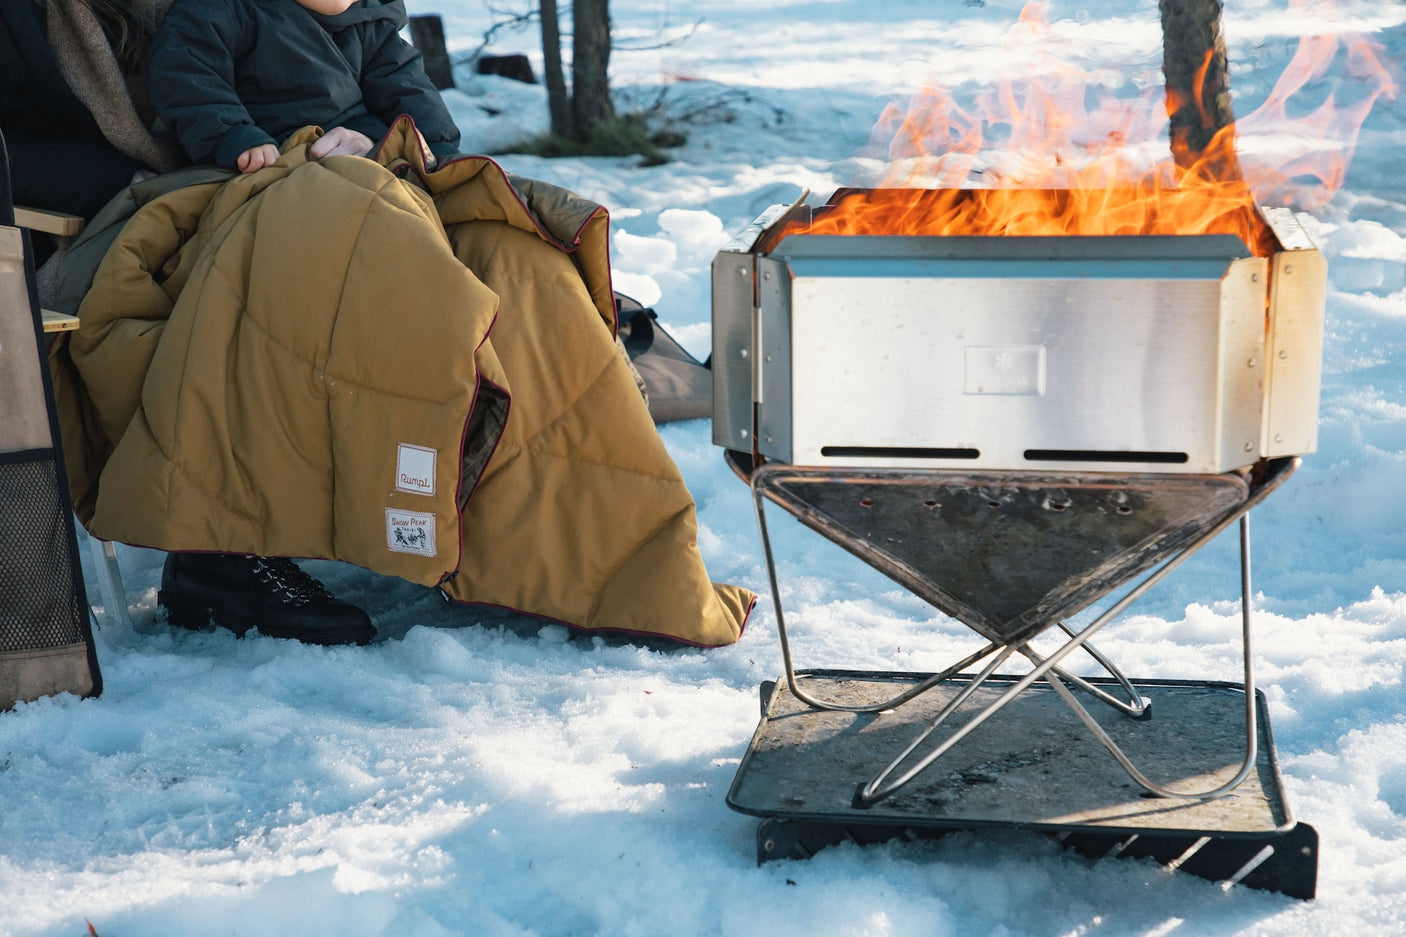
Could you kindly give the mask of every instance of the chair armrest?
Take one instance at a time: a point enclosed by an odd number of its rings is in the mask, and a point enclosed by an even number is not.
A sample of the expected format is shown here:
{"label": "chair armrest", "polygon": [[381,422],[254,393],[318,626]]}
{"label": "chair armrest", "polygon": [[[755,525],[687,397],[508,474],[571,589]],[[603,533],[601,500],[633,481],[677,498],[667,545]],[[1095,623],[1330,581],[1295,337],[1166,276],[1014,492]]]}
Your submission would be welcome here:
{"label": "chair armrest", "polygon": [[64,314],[48,309],[41,309],[43,329],[45,333],[59,332],[76,330],[80,324],[78,317]]}
{"label": "chair armrest", "polygon": [[[64,237],[79,235],[85,225],[85,220],[80,216],[57,211],[14,206],[15,221],[18,226],[42,233]],[[79,325],[78,317],[59,313],[49,309],[42,309],[43,331],[47,333],[75,330]]]}
{"label": "chair armrest", "polygon": [[86,221],[79,216],[61,212],[15,206],[14,211],[17,225],[41,232],[61,236],[73,236],[81,232]]}

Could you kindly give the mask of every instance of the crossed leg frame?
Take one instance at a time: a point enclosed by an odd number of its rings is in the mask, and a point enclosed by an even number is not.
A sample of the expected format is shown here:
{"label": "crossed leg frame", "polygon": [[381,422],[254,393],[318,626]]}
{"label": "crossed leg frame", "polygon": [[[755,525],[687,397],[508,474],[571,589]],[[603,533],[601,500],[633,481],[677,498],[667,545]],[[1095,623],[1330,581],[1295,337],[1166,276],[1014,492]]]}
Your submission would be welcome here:
{"label": "crossed leg frame", "polygon": [[[1223,796],[1236,789],[1254,770],[1258,754],[1257,706],[1252,662],[1249,512],[1298,466],[1297,458],[1271,462],[1245,499],[1165,559],[1105,611],[1078,631],[1060,619],[1035,628],[1036,633],[1057,625],[1068,639],[1047,657],[1032,650],[1026,635],[1008,641],[990,640],[983,648],[884,701],[857,706],[819,698],[807,691],[793,661],[766,515],[766,500],[786,506],[773,487],[772,480],[779,473],[813,472],[822,476],[831,470],[765,465],[753,469],[748,476],[767,566],[787,684],[793,696],[813,709],[859,713],[878,713],[893,710],[985,660],[985,664],[935,715],[926,727],[876,775],[859,785],[853,805],[870,807],[896,792],[1039,680],[1047,683],[1135,782],[1154,796],[1203,802]],[[1208,543],[1238,522],[1239,537],[1245,740],[1243,761],[1232,779],[1202,791],[1175,790],[1145,776],[1068,688],[1073,684],[1129,718],[1148,718],[1151,704],[1115,666],[1089,643],[1091,638]],[[924,750],[927,743],[997,670],[1017,653],[1029,661],[1033,668],[967,721]],[[1127,699],[1122,699],[1059,666],[1062,661],[1081,648],[1108,672]]]}

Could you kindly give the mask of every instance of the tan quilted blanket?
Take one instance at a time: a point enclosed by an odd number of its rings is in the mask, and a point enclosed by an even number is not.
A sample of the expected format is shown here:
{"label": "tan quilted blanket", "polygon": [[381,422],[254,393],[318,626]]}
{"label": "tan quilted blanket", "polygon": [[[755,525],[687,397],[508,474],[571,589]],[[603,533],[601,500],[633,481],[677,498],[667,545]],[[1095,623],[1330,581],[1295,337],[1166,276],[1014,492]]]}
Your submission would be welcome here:
{"label": "tan quilted blanket", "polygon": [[78,516],[97,537],[169,550],[197,549],[339,559],[430,586],[439,584],[454,599],[516,609],[579,627],[659,635],[710,647],[738,639],[755,597],[746,589],[711,583],[699,554],[694,503],[615,344],[605,210],[551,186],[510,177],[488,158],[459,158],[428,172],[413,127],[405,121],[382,146],[378,161],[352,157],[306,160],[314,127],[290,140],[278,165],[247,176],[191,171],[173,185],[148,184],[94,222],[71,258],[102,257],[90,281],[81,276],[80,328],[51,353]]}

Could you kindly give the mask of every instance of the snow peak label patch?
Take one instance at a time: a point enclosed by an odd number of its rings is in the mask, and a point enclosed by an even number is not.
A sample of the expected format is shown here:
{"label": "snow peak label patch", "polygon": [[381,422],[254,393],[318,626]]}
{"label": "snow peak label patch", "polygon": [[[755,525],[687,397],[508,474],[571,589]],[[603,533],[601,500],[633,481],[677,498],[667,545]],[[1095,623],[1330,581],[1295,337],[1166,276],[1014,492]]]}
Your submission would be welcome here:
{"label": "snow peak label patch", "polygon": [[387,543],[388,549],[394,552],[408,553],[426,556],[436,556],[435,527],[436,519],[434,514],[406,511],[386,508]]}
{"label": "snow peak label patch", "polygon": [[435,473],[437,450],[405,443],[399,443],[398,451],[395,488],[400,491],[431,496],[435,494]]}

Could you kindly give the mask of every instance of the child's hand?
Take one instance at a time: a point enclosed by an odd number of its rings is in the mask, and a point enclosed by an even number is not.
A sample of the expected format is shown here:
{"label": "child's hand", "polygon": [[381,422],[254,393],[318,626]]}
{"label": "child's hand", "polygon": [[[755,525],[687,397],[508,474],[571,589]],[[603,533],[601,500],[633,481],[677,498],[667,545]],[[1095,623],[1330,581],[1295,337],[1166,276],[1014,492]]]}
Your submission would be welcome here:
{"label": "child's hand", "polygon": [[270,143],[250,148],[239,155],[236,161],[237,167],[241,173],[251,173],[277,162],[280,154],[278,148]]}
{"label": "child's hand", "polygon": [[374,142],[363,133],[344,127],[336,127],[327,131],[318,139],[312,143],[309,149],[309,158],[317,160],[336,155],[365,155],[373,148]]}

